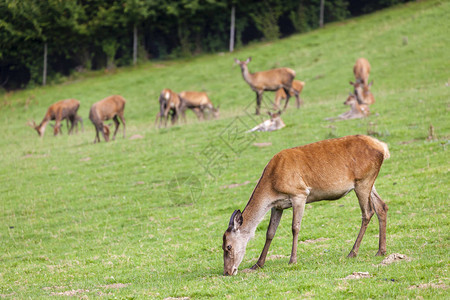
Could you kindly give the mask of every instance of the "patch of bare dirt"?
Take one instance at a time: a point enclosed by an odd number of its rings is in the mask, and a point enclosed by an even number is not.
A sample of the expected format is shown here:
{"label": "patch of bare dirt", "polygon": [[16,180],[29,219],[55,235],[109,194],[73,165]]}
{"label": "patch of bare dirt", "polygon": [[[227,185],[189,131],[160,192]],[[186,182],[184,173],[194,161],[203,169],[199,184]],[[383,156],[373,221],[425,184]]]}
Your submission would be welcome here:
{"label": "patch of bare dirt", "polygon": [[113,283],[115,284],[102,285],[98,286],[101,287],[109,289],[115,289],[124,288],[132,284],[128,283]]}
{"label": "patch of bare dirt", "polygon": [[399,261],[410,261],[411,259],[405,255],[397,253],[393,253],[386,257],[380,264],[380,265],[385,266],[393,263]]}
{"label": "patch of bare dirt", "polygon": [[133,135],[128,139],[130,140],[141,139],[145,138],[141,135],[137,134]]}
{"label": "patch of bare dirt", "polygon": [[351,279],[355,279],[368,278],[372,276],[367,272],[354,272],[350,275],[349,275],[343,279],[345,279],[346,280]]}
{"label": "patch of bare dirt", "polygon": [[54,296],[76,296],[78,294],[82,294],[90,292],[88,291],[90,290],[78,289],[77,290],[73,290],[61,292],[53,292],[49,295]]}
{"label": "patch of bare dirt", "polygon": [[440,284],[431,283],[427,283],[423,284],[415,285],[410,286],[408,289],[420,289],[433,288],[442,289],[446,290],[448,287],[447,285],[441,282],[438,283]]}
{"label": "patch of bare dirt", "polygon": [[0,294],[0,298],[5,298],[14,296],[14,295],[17,293],[13,292],[9,294]]}
{"label": "patch of bare dirt", "polygon": [[272,143],[270,142],[264,142],[260,143],[253,143],[253,146],[260,147],[267,147],[272,145]]}
{"label": "patch of bare dirt", "polygon": [[329,240],[329,238],[324,238],[322,237],[317,239],[311,240],[307,240],[298,242],[301,244],[311,244],[315,243]]}
{"label": "patch of bare dirt", "polygon": [[187,297],[166,297],[168,298],[164,298],[164,300],[188,300],[191,298]]}
{"label": "patch of bare dirt", "polygon": [[221,186],[222,189],[226,188],[231,189],[229,188],[234,188],[246,185],[252,182],[250,181],[246,181],[243,183],[238,183],[229,185]]}
{"label": "patch of bare dirt", "polygon": [[84,157],[86,158],[81,158],[80,161],[85,162],[85,161],[89,161],[92,159],[89,157]]}

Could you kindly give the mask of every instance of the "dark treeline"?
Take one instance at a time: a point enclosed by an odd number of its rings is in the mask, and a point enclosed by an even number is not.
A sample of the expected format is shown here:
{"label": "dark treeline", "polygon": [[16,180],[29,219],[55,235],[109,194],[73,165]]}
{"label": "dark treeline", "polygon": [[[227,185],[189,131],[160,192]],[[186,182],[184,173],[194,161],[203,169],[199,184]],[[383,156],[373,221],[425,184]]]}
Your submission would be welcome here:
{"label": "dark treeline", "polygon": [[324,23],[341,20],[407,1],[401,0],[246,0],[239,1],[235,0],[222,1],[218,0],[162,0],[0,0],[0,88],[9,90],[56,80],[60,77],[85,70],[94,70],[129,65],[150,59],[165,59],[195,55],[201,53],[228,51],[230,41],[231,7],[235,7],[235,49],[253,41],[278,39],[296,33],[306,32],[318,27],[322,2],[324,10]]}

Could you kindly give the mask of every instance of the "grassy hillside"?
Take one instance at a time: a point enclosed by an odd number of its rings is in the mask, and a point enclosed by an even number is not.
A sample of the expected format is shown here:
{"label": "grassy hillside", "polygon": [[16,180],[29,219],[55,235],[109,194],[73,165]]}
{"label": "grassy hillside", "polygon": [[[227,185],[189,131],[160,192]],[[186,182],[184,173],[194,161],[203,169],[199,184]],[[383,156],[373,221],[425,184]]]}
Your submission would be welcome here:
{"label": "grassy hillside", "polygon": [[[358,298],[404,297],[448,298],[449,232],[448,210],[449,173],[448,153],[450,126],[448,119],[450,93],[449,80],[449,1],[420,1],[341,23],[332,24],[321,30],[271,43],[252,45],[232,54],[209,55],[191,59],[142,65],[136,68],[120,69],[113,73],[92,73],[68,83],[6,94],[0,101],[0,249],[0,297],[37,298],[57,295],[152,298],[180,297],[283,298],[315,297]],[[389,206],[387,236],[388,254],[401,253],[411,259],[380,267],[383,258],[374,256],[378,247],[378,227],[376,218],[372,219],[356,259],[346,259],[360,227],[360,210],[354,192],[339,201],[317,203],[307,206],[300,234],[300,242],[297,265],[287,265],[291,247],[291,210],[286,211],[271,247],[265,268],[255,273],[223,277],[222,236],[234,209],[243,209],[264,167],[273,155],[286,148],[348,134],[371,134],[389,144],[392,159],[385,161],[377,180],[377,191]],[[307,82],[302,95],[306,105],[297,111],[292,101],[283,118],[288,127],[273,133],[241,134],[260,120],[253,116],[255,96],[243,79],[232,58],[244,59],[252,55],[251,72],[285,65],[297,71],[297,78]],[[187,124],[159,130],[153,127],[160,90],[167,87],[176,90],[205,90],[221,108],[221,119],[199,123],[190,112]],[[372,64],[373,93],[376,99],[368,119],[329,123],[324,118],[338,115],[349,108],[342,105],[350,89],[349,80],[353,80],[352,66],[358,57],[366,57]],[[87,116],[91,104],[111,94],[122,94],[126,99],[127,138],[123,139],[120,130],[116,142],[93,144],[94,130]],[[64,98],[75,98],[81,101],[80,113],[85,121],[85,132],[72,136],[53,137],[49,129],[42,140],[26,123],[29,119],[40,121],[51,103]],[[252,266],[263,248],[268,219],[267,215],[249,245],[240,269]],[[357,280],[342,279],[354,272],[369,272],[370,277]],[[428,140],[430,124],[434,127],[435,138]],[[275,95],[266,92],[264,101],[268,104]],[[272,143],[265,147],[255,147],[253,143]],[[138,134],[144,138],[129,139]]]}

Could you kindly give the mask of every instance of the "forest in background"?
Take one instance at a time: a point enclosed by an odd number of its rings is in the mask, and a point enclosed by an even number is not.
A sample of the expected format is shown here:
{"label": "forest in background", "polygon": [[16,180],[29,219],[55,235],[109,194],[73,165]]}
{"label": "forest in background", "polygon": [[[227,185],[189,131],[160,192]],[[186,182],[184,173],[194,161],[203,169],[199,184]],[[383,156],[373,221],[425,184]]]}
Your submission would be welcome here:
{"label": "forest in background", "polygon": [[116,67],[131,65],[148,60],[170,59],[230,50],[230,28],[233,9],[235,22],[234,39],[234,49],[255,41],[269,41],[319,28],[321,7],[323,3],[323,23],[339,21],[410,0],[268,0],[221,1],[217,0],[117,0],[0,0],[0,90],[10,90],[59,81],[65,76],[75,73],[89,70],[112,69]]}

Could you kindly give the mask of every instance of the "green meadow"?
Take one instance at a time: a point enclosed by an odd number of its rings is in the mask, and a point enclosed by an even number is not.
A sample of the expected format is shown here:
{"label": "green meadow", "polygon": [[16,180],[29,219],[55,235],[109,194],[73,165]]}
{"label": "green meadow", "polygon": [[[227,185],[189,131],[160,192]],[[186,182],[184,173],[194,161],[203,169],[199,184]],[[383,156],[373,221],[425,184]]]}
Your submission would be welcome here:
{"label": "green meadow", "polygon": [[[339,23],[329,24],[323,29],[269,43],[252,44],[233,53],[220,53],[170,61],[150,62],[134,68],[121,68],[111,72],[100,71],[74,75],[62,83],[3,94],[0,102],[0,297],[21,299],[73,296],[79,298],[259,298],[404,298],[449,298],[449,207],[450,71],[450,1],[431,0],[411,3]],[[407,257],[388,265],[380,265],[384,257],[375,257],[378,247],[378,220],[373,216],[356,259],[346,258],[357,236],[361,223],[360,209],[354,192],[337,201],[322,201],[307,206],[300,233],[297,265],[288,265],[292,239],[291,228],[292,210],[286,210],[270,249],[265,268],[253,273],[240,272],[255,263],[263,247],[270,213],[259,225],[254,239],[249,242],[244,259],[236,276],[223,276],[222,236],[233,210],[244,208],[267,162],[282,149],[350,134],[369,134],[389,144],[391,158],[385,161],[376,182],[377,191],[389,207],[387,233],[387,255],[397,253]],[[244,132],[263,120],[254,116],[255,95],[244,80],[233,58],[245,59],[252,56],[249,68],[252,72],[278,67],[291,67],[306,84],[302,94],[304,106],[297,110],[292,99],[283,119],[287,126],[276,132],[248,134]],[[153,125],[159,108],[158,97],[163,88],[207,91],[214,104],[220,104],[221,116],[216,120],[198,121],[192,112],[187,113],[187,122],[159,129]],[[350,90],[354,63],[358,57],[366,57],[373,67],[370,76],[376,101],[371,107],[371,115],[365,119],[331,122],[323,120],[349,110],[343,104]],[[125,112],[127,135],[124,140],[121,127],[114,142],[93,144],[95,129],[87,117],[92,104],[112,94],[121,94],[127,101]],[[85,131],[68,137],[65,125],[62,136],[54,137],[50,126],[42,139],[26,124],[30,119],[40,122],[50,104],[68,97],[81,101],[79,113],[84,119]],[[262,112],[267,111],[275,93],[265,92]],[[354,272],[368,272],[368,278],[345,279]]]}

